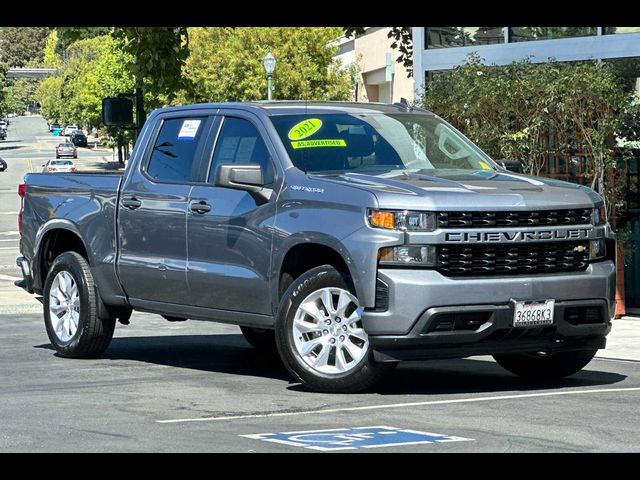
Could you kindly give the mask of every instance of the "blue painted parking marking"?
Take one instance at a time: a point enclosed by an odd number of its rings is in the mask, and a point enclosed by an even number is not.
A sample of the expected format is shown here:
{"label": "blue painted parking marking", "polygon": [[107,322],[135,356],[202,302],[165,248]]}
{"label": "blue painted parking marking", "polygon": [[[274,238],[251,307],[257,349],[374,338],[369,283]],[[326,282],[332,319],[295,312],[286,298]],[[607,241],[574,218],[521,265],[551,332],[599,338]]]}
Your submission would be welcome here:
{"label": "blue painted parking marking", "polygon": [[303,431],[239,435],[243,437],[322,451],[331,451],[353,449],[439,443],[463,441],[469,441],[473,439],[385,426],[370,426],[368,427],[361,427]]}

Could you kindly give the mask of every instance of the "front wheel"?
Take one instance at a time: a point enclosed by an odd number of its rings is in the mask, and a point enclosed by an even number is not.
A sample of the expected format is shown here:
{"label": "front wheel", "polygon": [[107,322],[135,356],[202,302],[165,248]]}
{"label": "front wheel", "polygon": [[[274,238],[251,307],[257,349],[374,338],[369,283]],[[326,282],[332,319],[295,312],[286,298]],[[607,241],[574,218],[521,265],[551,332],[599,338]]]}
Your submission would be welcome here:
{"label": "front wheel", "polygon": [[367,333],[362,324],[363,309],[354,293],[349,276],[327,264],[309,271],[293,281],[283,296],[276,321],[275,333],[278,350],[285,365],[295,378],[312,390],[324,392],[358,392],[369,388],[376,384],[393,365],[375,362]]}
{"label": "front wheel", "polygon": [[550,379],[565,377],[576,373],[586,366],[595,356],[597,349],[583,350],[553,353],[537,352],[533,353],[494,355],[494,359],[505,369],[517,375],[528,378]]}
{"label": "front wheel", "polygon": [[85,258],[75,252],[64,252],[54,260],[47,276],[44,287],[44,314],[46,330],[51,343],[60,355],[73,358],[94,358],[100,356],[107,348],[112,338],[115,326],[116,317],[102,318],[98,316],[98,299],[91,271]]}

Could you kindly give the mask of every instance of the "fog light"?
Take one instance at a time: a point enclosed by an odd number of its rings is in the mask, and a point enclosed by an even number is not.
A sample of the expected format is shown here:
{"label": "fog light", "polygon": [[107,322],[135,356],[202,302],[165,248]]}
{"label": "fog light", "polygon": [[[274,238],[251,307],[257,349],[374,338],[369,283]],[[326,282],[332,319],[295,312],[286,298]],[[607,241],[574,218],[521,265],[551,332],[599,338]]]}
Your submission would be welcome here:
{"label": "fog light", "polygon": [[596,240],[590,240],[590,260],[595,260],[603,258],[606,256],[606,244],[604,239],[600,239]]}
{"label": "fog light", "polygon": [[435,266],[435,246],[431,245],[406,245],[394,247],[386,247],[379,250],[378,257],[380,265],[405,265],[428,266]]}

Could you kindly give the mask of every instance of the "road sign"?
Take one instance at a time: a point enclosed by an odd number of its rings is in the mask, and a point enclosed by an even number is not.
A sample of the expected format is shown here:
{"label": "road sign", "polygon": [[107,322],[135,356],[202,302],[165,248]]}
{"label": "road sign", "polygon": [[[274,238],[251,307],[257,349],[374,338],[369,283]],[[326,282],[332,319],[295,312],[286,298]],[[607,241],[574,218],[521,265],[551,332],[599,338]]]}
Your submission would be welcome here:
{"label": "road sign", "polygon": [[469,441],[473,439],[399,428],[382,426],[345,428],[305,431],[288,432],[242,435],[243,437],[323,451],[329,451],[409,445],[465,441]]}

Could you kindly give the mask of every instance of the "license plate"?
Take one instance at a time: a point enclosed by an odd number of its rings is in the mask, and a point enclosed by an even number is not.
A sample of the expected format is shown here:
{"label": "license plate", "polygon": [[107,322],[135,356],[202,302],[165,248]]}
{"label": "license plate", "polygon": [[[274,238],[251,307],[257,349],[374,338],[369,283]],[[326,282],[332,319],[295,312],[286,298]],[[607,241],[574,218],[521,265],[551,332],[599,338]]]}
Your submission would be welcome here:
{"label": "license plate", "polygon": [[543,302],[522,302],[516,301],[514,308],[513,327],[531,327],[554,324],[554,306],[555,300],[547,300]]}

